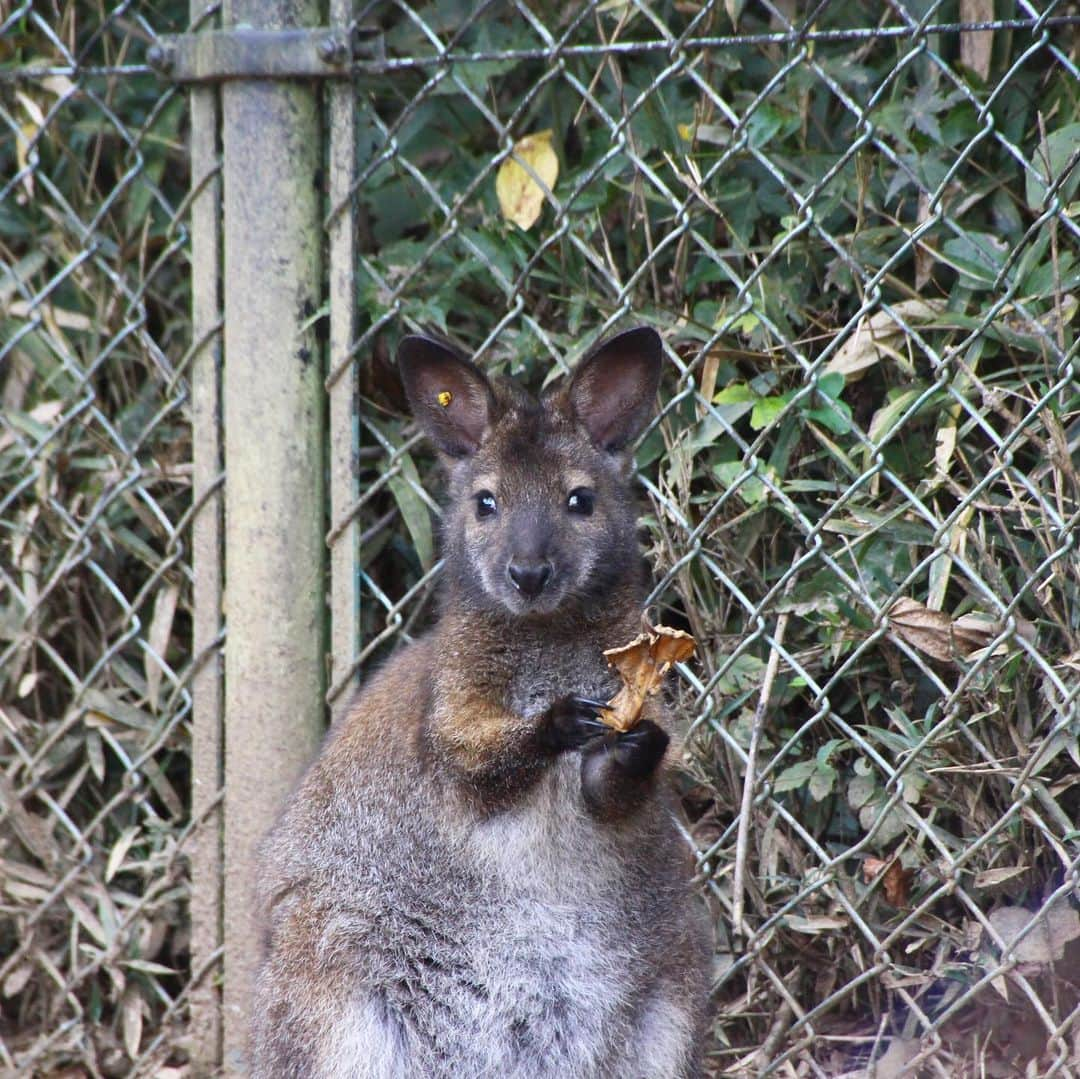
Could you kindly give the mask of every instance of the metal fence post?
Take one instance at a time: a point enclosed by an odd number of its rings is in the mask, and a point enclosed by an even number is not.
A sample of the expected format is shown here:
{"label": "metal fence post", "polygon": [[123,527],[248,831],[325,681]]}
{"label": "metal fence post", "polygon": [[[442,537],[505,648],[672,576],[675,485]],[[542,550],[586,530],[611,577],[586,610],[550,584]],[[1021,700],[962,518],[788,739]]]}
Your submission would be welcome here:
{"label": "metal fence post", "polygon": [[[330,553],[331,651],[330,707],[335,718],[348,705],[351,695],[342,684],[359,640],[358,533],[355,515],[357,480],[354,452],[357,368],[348,358],[356,335],[356,217],[352,189],[357,169],[357,96],[353,81],[340,81],[328,86],[329,158],[328,193],[331,213],[328,224],[329,262],[329,459],[328,464],[331,535]],[[331,26],[348,26],[352,16],[353,0],[330,0]]]}
{"label": "metal fence post", "polygon": [[[319,172],[322,160],[316,88],[302,82],[244,79],[223,86],[225,343],[226,583],[228,633],[225,700],[225,914],[224,1058],[227,1072],[242,1066],[248,994],[258,946],[251,908],[254,850],[295,778],[314,753],[324,725],[325,618],[323,466],[323,363],[311,323],[322,295],[322,222]],[[232,0],[224,9],[225,28],[284,29],[318,25],[319,5],[308,0]]]}
{"label": "metal fence post", "polygon": [[[198,666],[192,685],[192,818],[200,823],[188,849],[192,880],[190,907],[192,934],[192,968],[197,981],[191,993],[191,1024],[202,1033],[191,1046],[192,1064],[201,1075],[210,1073],[220,1065],[222,1025],[219,974],[222,939],[223,864],[221,798],[223,775],[223,676],[220,638],[223,613],[223,539],[221,387],[221,183],[218,146],[219,98],[217,87],[193,88],[191,98],[191,165],[193,190],[198,191],[191,208],[192,280],[192,337],[197,346],[191,369],[193,444],[193,502],[198,508],[192,524],[193,600],[193,647]],[[192,20],[200,17],[203,0],[191,0]]]}

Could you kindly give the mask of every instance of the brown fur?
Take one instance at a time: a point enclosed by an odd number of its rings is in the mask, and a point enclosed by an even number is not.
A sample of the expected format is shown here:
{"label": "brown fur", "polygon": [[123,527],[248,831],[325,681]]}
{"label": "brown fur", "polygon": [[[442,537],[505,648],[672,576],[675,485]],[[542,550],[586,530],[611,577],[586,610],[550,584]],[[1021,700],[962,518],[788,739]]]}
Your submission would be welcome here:
{"label": "brown fur", "polygon": [[[252,1050],[255,1076],[394,1077],[689,1077],[697,1074],[710,953],[707,920],[687,889],[691,860],[678,835],[663,763],[662,705],[650,701],[649,722],[629,737],[598,732],[587,708],[567,695],[604,700],[617,688],[601,652],[637,634],[644,589],[624,447],[646,422],[658,372],[658,340],[636,330],[604,346],[568,383],[538,401],[511,385],[495,385],[432,342],[408,342],[401,355],[413,412],[446,456],[451,491],[443,536],[446,565],[438,622],[427,635],[395,655],[365,687],[298,788],[265,845],[260,887],[267,942],[255,999]],[[551,568],[545,584],[526,593],[509,572],[512,566]],[[590,514],[569,510],[568,494],[587,488],[596,498]],[[487,514],[477,497],[486,490],[497,509]],[[444,409],[433,401],[448,386],[453,402]]]}

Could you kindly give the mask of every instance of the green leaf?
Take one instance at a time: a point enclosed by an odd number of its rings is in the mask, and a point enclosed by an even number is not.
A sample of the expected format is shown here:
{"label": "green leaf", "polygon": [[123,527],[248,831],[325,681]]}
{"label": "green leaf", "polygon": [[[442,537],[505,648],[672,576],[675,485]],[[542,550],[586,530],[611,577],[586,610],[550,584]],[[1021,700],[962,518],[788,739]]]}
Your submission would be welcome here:
{"label": "green leaf", "polygon": [[909,124],[925,135],[936,145],[942,144],[942,136],[937,114],[944,111],[949,107],[950,99],[937,92],[932,81],[926,80],[921,85],[908,104],[907,117]]}
{"label": "green leaf", "polygon": [[[769,492],[762,480],[755,475],[746,473],[746,467],[743,461],[731,461],[714,464],[713,470],[724,490],[731,488],[739,479],[740,475],[744,477],[736,489],[738,496],[749,506],[758,505],[765,500]],[[778,482],[778,477],[773,475],[774,482]]]}
{"label": "green leaf", "polygon": [[[746,691],[759,685],[765,664],[761,659],[747,652],[740,655],[733,660],[715,684],[715,690],[718,694],[726,696]],[[722,666],[725,660],[725,656],[716,656],[717,665]]]}
{"label": "green leaf", "polygon": [[728,386],[716,393],[712,399],[714,404],[722,405],[755,402],[759,400],[758,396],[746,383],[736,383]]}
{"label": "green leaf", "polygon": [[419,492],[421,485],[415,465],[410,455],[406,453],[399,458],[400,472],[388,478],[388,485],[394,497],[416,550],[420,563],[425,570],[430,568],[434,561],[434,543],[431,516],[428,506]]}
{"label": "green leaf", "polygon": [[842,373],[836,372],[832,372],[824,374],[820,377],[817,383],[817,391],[831,400],[836,400],[839,396],[843,389],[845,384],[845,377]]}
{"label": "green leaf", "polygon": [[834,401],[827,407],[814,408],[805,410],[804,415],[809,419],[820,424],[838,435],[846,435],[852,428],[852,412],[850,407],[842,401]]}
{"label": "green leaf", "polygon": [[[919,384],[899,393],[873,415],[868,432],[869,439],[876,444],[880,444],[896,427],[900,419],[923,393],[925,388]],[[932,400],[939,396],[935,394]]]}
{"label": "green leaf", "polygon": [[[1047,134],[1045,146],[1036,146],[1028,157],[1035,165],[1039,173],[1047,172],[1051,184],[1061,175],[1080,144],[1080,123],[1072,123]],[[1032,211],[1041,212],[1049,187],[1029,169],[1026,173],[1026,186],[1025,193],[1027,205]],[[1062,182],[1057,191],[1057,198],[1066,205],[1080,186],[1080,167],[1074,164],[1072,171]]]}
{"label": "green leaf", "polygon": [[837,777],[837,770],[828,764],[823,765],[818,764],[809,780],[809,792],[812,798],[819,803],[832,793]]}
{"label": "green leaf", "polygon": [[798,762],[784,769],[777,777],[773,784],[774,793],[781,793],[803,787],[811,778],[818,767],[817,761],[812,760]]}
{"label": "green leaf", "polygon": [[848,802],[852,809],[857,810],[869,802],[877,788],[877,782],[871,774],[854,776],[849,782],[847,788],[847,794]]}
{"label": "green leaf", "polygon": [[977,289],[992,287],[1008,255],[1008,246],[992,234],[971,232],[947,241],[942,248],[943,260],[959,272],[965,286]]}
{"label": "green leaf", "polygon": [[790,400],[790,394],[761,398],[756,403],[751,414],[750,424],[753,430],[762,430],[770,424],[784,411]]}

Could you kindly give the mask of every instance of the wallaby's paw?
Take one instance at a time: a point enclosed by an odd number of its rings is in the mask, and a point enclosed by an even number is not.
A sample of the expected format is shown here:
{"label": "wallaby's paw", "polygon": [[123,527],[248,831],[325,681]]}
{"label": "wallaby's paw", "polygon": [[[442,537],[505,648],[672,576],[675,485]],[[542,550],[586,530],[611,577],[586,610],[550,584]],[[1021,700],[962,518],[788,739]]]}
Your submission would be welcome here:
{"label": "wallaby's paw", "polygon": [[652,773],[659,764],[670,742],[670,737],[665,731],[652,721],[642,720],[632,729],[617,735],[610,751],[615,761],[631,777],[643,777]]}
{"label": "wallaby's paw", "polygon": [[539,728],[539,733],[542,744],[553,753],[580,749],[599,738],[611,733],[611,729],[598,718],[606,707],[605,703],[574,695],[568,695],[555,700],[543,715]]}
{"label": "wallaby's paw", "polygon": [[651,785],[649,781],[662,759],[670,740],[666,732],[650,720],[644,720],[629,731],[621,733],[609,730],[605,737],[596,739],[585,747],[582,754],[581,771],[582,793],[586,804],[597,817],[615,820],[641,805]]}

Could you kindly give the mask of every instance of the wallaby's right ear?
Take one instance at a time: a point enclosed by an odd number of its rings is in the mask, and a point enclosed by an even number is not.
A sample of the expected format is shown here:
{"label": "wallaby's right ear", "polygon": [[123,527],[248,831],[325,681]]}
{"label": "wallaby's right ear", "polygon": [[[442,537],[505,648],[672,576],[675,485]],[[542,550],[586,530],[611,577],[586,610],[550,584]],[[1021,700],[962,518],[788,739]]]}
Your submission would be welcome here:
{"label": "wallaby's right ear", "polygon": [[423,430],[442,452],[454,457],[468,456],[476,452],[492,419],[494,396],[488,380],[479,369],[444,345],[432,339],[416,335],[403,338],[397,352],[397,362],[400,375],[413,415]]}

